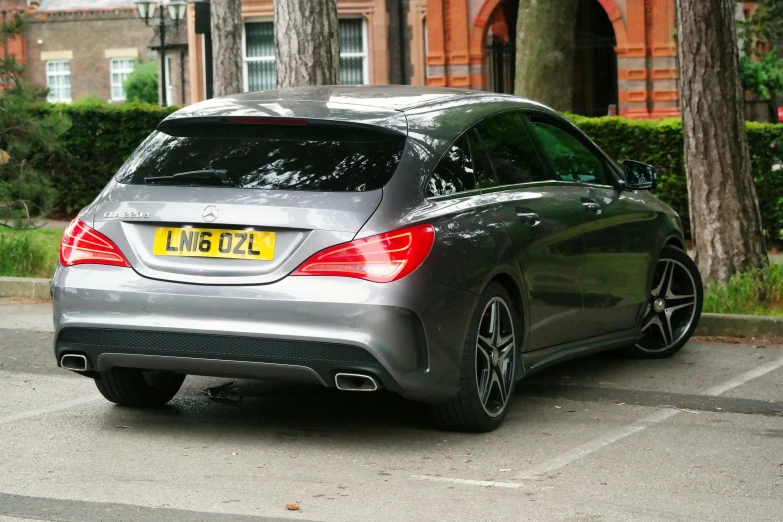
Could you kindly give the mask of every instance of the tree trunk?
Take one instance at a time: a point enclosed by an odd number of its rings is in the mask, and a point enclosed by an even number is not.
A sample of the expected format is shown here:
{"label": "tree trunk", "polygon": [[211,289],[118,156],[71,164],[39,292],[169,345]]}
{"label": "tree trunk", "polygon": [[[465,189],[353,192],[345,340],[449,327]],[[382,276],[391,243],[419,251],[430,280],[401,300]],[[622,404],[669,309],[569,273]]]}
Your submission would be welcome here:
{"label": "tree trunk", "polygon": [[576,18],[579,4],[578,0],[520,0],[517,22],[515,94],[533,99],[561,111],[571,111],[573,103],[574,59]]}
{"label": "tree trunk", "polygon": [[274,0],[274,5],[277,88],[303,86],[334,85],[339,83],[339,35],[336,0]]}
{"label": "tree trunk", "polygon": [[764,266],[768,261],[761,224],[760,212],[753,180],[744,119],[744,99],[741,84],[735,18],[735,0],[678,0],[677,7],[682,116],[691,226],[699,269],[704,280],[724,284],[733,274]]}
{"label": "tree trunk", "polygon": [[241,0],[211,0],[211,29],[213,64],[213,92],[216,97],[243,92],[243,69],[242,56],[243,24],[241,14]]}

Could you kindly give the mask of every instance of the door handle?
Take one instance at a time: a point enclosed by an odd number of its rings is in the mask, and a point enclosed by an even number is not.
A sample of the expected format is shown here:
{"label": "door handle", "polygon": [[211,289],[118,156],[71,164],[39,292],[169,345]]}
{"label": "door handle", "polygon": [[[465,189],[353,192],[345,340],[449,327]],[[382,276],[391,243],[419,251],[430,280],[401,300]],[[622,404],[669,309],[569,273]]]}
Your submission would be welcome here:
{"label": "door handle", "polygon": [[582,198],[582,205],[585,211],[591,214],[598,214],[601,209],[600,205],[596,202],[588,198]]}
{"label": "door handle", "polygon": [[536,213],[528,211],[522,208],[517,208],[516,213],[518,217],[521,222],[529,224],[534,225],[538,224],[540,222],[539,215]]}

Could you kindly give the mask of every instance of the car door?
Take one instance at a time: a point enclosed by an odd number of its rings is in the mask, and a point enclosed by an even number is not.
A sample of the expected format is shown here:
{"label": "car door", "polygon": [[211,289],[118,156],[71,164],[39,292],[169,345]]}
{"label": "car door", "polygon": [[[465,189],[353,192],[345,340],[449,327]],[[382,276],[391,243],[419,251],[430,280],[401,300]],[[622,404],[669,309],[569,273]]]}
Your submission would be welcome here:
{"label": "car door", "polygon": [[[537,350],[564,343],[580,338],[579,325],[583,308],[580,288],[584,259],[584,245],[578,233],[583,222],[581,201],[564,190],[555,181],[536,149],[524,122],[517,112],[508,112],[495,115],[479,123],[474,130],[479,139],[474,151],[477,174],[482,193],[494,203],[498,219],[502,221],[511,239],[526,287],[529,309],[526,321],[529,325],[528,350]],[[480,173],[485,169],[490,169],[488,176]],[[482,170],[482,163],[489,166]]]}
{"label": "car door", "polygon": [[622,191],[618,189],[619,172],[590,141],[590,140],[569,123],[554,116],[538,113],[528,113],[529,122],[538,143],[543,150],[562,188],[582,204],[585,223],[583,234],[585,250],[585,262],[582,290],[586,319],[583,328],[584,337],[592,337],[636,327],[647,300],[648,267],[653,260],[656,237],[656,215],[634,191]]}

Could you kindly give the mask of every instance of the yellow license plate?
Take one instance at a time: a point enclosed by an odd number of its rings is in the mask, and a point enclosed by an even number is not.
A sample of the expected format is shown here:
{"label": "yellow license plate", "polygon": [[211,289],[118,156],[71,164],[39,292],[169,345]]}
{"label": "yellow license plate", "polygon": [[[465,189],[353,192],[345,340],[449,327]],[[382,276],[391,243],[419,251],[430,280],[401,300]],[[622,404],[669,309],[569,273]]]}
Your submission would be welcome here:
{"label": "yellow license plate", "polygon": [[217,229],[187,228],[172,228],[160,227],[156,229],[153,247],[153,255],[161,256],[209,257],[254,260],[273,260],[276,237],[274,232]]}

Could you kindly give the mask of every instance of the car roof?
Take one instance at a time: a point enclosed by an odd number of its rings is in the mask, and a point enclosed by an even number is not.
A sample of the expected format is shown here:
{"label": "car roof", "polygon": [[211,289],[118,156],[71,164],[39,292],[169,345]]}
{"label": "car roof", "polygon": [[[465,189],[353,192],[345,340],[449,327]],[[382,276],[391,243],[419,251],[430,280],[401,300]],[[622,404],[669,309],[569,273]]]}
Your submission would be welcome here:
{"label": "car roof", "polygon": [[[281,117],[326,120],[374,125],[405,132],[427,135],[435,131],[442,138],[452,135],[456,136],[474,121],[492,113],[515,107],[535,107],[547,109],[542,105],[520,97],[465,89],[391,85],[374,85],[370,86],[328,86],[292,88],[244,93],[208,100],[181,109],[170,116],[167,121],[191,117]],[[442,117],[449,112],[453,117]]]}

